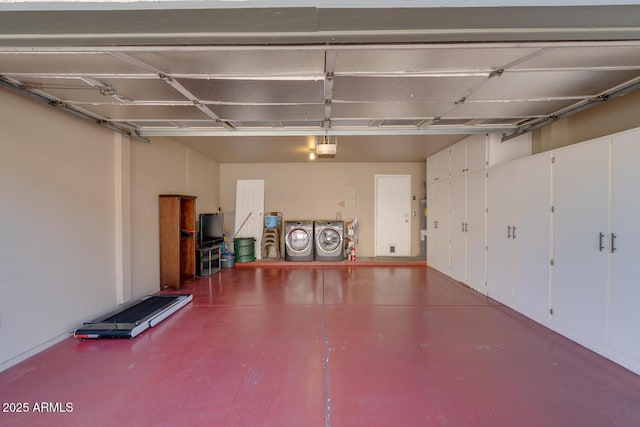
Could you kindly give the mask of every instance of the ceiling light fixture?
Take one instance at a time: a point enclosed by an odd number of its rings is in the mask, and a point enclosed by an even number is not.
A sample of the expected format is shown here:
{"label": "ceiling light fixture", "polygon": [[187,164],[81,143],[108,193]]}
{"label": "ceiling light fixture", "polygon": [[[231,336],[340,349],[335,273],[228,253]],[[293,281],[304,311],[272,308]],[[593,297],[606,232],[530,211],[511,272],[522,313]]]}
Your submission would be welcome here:
{"label": "ceiling light fixture", "polygon": [[316,153],[318,158],[335,158],[337,150],[337,136],[332,136],[325,135],[321,137],[316,137]]}

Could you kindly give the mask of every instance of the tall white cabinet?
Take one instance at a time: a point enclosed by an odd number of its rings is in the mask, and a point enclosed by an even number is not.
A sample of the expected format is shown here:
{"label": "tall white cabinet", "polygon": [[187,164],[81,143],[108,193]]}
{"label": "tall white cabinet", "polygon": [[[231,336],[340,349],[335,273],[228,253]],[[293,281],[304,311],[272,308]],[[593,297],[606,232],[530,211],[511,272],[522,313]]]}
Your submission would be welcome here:
{"label": "tall white cabinet", "polygon": [[512,230],[514,225],[513,214],[514,176],[514,163],[506,163],[491,168],[488,173],[488,185],[487,204],[488,208],[487,233],[487,295],[507,305],[511,305],[513,298],[513,235]]}
{"label": "tall white cabinet", "polygon": [[485,192],[487,139],[485,135],[473,135],[451,146],[451,183],[450,187],[451,213],[451,219],[450,232],[451,236],[450,257],[450,266],[451,276],[457,280],[467,284],[475,289],[480,290],[484,287],[484,257],[485,235],[485,204],[486,196]]}
{"label": "tall white cabinet", "polygon": [[555,153],[554,174],[554,263],[553,286],[553,310],[554,322],[586,337],[602,342],[606,341],[607,303],[608,249],[609,179],[609,141],[607,137],[598,140],[570,147]]}
{"label": "tall white cabinet", "polygon": [[[428,192],[429,214],[439,227],[428,237],[427,264],[626,367],[640,374],[640,260],[635,246],[640,239],[640,128],[535,155],[507,160],[512,153],[523,154],[523,147],[510,147],[502,153],[489,153],[501,147],[495,136],[489,136],[483,154],[471,137],[459,142],[427,162],[437,169],[432,171]],[[490,167],[470,165],[470,159],[488,159]],[[448,169],[443,166],[445,156],[446,152]]]}
{"label": "tall white cabinet", "polygon": [[427,218],[427,263],[434,268],[449,275],[449,254],[450,236],[449,232],[450,216],[450,148],[446,148],[427,158],[427,207],[428,211]]}
{"label": "tall white cabinet", "polygon": [[640,266],[635,245],[640,237],[640,189],[637,184],[640,167],[640,129],[601,138],[556,152],[555,191],[556,210],[554,232],[554,322],[572,338],[636,371],[640,372],[640,335],[638,328],[640,317],[638,306],[640,299]]}
{"label": "tall white cabinet", "polygon": [[548,153],[524,158],[515,162],[513,209],[514,227],[512,231],[514,247],[513,270],[513,304],[527,315],[550,316],[550,292],[549,281],[551,273],[551,229],[552,207],[551,196],[552,156]]}
{"label": "tall white cabinet", "polygon": [[[638,180],[640,161],[640,131],[620,134],[612,137],[611,162],[612,179],[611,202],[611,222],[609,240],[609,252],[611,260],[610,311],[610,345],[615,349],[640,360],[640,333],[638,329],[640,325],[640,264],[638,246],[640,242],[640,186]],[[612,235],[615,236],[611,247]]]}
{"label": "tall white cabinet", "polygon": [[550,252],[551,190],[551,154],[544,154],[528,157],[489,168],[488,175],[487,269],[487,292],[489,296],[509,306],[516,307],[523,312],[543,316],[549,313],[550,300],[549,280],[551,264]]}
{"label": "tall white cabinet", "polygon": [[[428,224],[431,228],[427,233],[427,261],[429,265],[446,274],[479,290],[484,287],[485,210],[485,177],[487,141],[486,135],[473,135],[460,141],[449,148],[439,152],[427,160],[427,176],[433,180],[428,185]],[[449,157],[449,176],[445,177],[442,173],[445,155]]]}
{"label": "tall white cabinet", "polygon": [[450,232],[449,228],[450,222],[450,180],[446,179],[429,185],[427,191],[428,196],[427,241],[427,261],[429,265],[446,274],[449,274],[450,260]]}

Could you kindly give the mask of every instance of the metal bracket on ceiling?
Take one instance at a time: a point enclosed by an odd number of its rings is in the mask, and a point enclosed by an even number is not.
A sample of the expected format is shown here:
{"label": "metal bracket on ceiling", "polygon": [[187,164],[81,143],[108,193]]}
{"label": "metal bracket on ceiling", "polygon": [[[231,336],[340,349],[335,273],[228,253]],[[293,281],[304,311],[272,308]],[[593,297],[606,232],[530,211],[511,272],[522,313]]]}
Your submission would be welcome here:
{"label": "metal bracket on ceiling", "polygon": [[488,77],[491,78],[498,76],[502,76],[505,70],[502,68],[495,70],[490,73]]}
{"label": "metal bracket on ceiling", "polygon": [[424,120],[417,124],[417,128],[425,128],[437,123],[437,122],[441,120],[441,118],[439,117],[433,117],[432,119],[428,119]]}
{"label": "metal bracket on ceiling", "polygon": [[335,76],[335,72],[337,52],[334,50],[325,51],[325,60],[324,69],[325,75],[323,92],[324,100],[324,115],[325,119],[324,124],[325,129],[330,129],[332,113],[332,103],[333,91]]}

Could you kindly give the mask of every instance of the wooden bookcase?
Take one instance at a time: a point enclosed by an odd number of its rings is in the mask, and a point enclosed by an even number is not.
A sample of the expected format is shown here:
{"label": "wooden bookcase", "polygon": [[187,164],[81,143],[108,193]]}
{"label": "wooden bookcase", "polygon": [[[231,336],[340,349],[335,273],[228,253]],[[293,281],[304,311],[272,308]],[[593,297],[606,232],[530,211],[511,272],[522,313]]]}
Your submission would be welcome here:
{"label": "wooden bookcase", "polygon": [[181,195],[159,195],[160,267],[160,289],[168,288],[179,289],[184,282],[195,279],[196,234],[195,205],[196,197]]}

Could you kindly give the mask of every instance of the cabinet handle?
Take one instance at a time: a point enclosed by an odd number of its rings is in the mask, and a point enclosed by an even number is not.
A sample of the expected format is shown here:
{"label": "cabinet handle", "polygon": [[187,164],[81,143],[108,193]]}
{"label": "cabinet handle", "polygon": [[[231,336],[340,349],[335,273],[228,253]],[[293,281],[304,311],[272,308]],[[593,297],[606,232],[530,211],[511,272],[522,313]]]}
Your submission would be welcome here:
{"label": "cabinet handle", "polygon": [[509,224],[508,229],[508,239],[511,239],[511,227]]}
{"label": "cabinet handle", "polygon": [[465,232],[465,224],[464,221],[461,225],[461,232]]}
{"label": "cabinet handle", "polygon": [[468,223],[465,222],[464,225],[464,232],[468,232]]}
{"label": "cabinet handle", "polygon": [[611,236],[611,253],[613,253],[618,249],[615,246],[615,239],[617,238],[616,234],[612,233]]}
{"label": "cabinet handle", "polygon": [[512,238],[515,239],[516,237],[516,228],[514,225],[512,228]]}
{"label": "cabinet handle", "polygon": [[600,232],[599,235],[599,251],[602,252],[604,248],[603,242],[604,234],[605,233]]}

